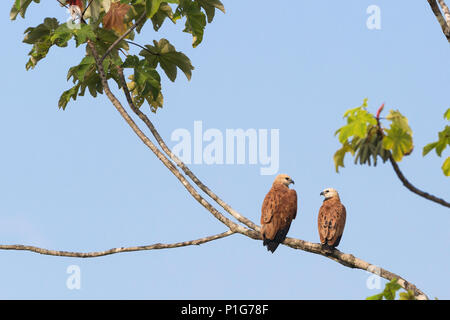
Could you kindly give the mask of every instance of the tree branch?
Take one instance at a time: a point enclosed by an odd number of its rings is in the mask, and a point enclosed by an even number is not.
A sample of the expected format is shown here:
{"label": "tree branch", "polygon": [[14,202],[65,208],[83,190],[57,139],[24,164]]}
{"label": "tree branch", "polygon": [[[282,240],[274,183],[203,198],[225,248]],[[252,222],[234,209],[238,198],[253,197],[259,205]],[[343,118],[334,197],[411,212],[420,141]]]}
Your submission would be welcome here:
{"label": "tree branch", "polygon": [[0,249],[5,250],[18,250],[29,251],[45,255],[69,257],[82,258],[91,258],[109,255],[118,253],[164,249],[176,248],[195,245],[198,245],[226,237],[236,233],[230,230],[219,234],[194,240],[168,244],[156,243],[156,244],[140,246],[114,248],[106,251],[90,252],[85,253],[81,252],[60,251],[41,248],[35,246],[19,245],[0,245]]}
{"label": "tree branch", "polygon": [[[438,4],[435,0],[427,0],[440,25],[444,34],[449,42],[450,42],[450,26],[443,17]],[[445,3],[441,0],[440,3],[444,5],[443,7],[444,11],[444,13],[446,9],[448,12],[448,8]]]}
{"label": "tree branch", "polygon": [[443,12],[444,12],[445,19],[449,28],[450,28],[450,10],[448,6],[447,5],[444,0],[438,0],[439,3],[441,7]]}
{"label": "tree branch", "polygon": [[417,188],[409,182],[403,174],[399,167],[397,163],[390,154],[389,159],[391,164],[394,170],[398,177],[406,188],[410,190],[412,192],[424,198],[437,203],[446,207],[450,207],[450,203],[442,199],[430,194],[423,191]]}

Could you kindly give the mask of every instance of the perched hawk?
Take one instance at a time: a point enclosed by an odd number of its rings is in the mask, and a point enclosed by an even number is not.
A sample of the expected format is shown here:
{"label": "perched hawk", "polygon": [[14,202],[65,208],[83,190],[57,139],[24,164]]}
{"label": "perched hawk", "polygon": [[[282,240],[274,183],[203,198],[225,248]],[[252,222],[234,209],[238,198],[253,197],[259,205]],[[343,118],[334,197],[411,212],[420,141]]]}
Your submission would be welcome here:
{"label": "perched hawk", "polygon": [[337,247],[339,245],[343,232],[346,219],[346,210],[344,206],[340,201],[338,192],[332,188],[327,188],[319,194],[324,196],[325,198],[319,211],[318,220],[318,228],[321,244],[333,248]]}
{"label": "perched hawk", "polygon": [[264,246],[267,246],[267,249],[273,253],[280,243],[284,241],[289,230],[292,220],[295,219],[297,210],[297,194],[295,190],[289,189],[289,185],[295,183],[287,174],[280,174],[275,179],[270,190],[265,197],[262,207],[261,224],[261,233]]}

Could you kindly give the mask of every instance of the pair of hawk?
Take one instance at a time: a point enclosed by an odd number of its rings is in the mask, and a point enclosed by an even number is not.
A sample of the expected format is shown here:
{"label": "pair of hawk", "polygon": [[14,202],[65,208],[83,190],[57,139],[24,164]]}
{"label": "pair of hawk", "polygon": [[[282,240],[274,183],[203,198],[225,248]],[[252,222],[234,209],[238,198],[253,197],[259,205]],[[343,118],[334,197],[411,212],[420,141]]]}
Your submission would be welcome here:
{"label": "pair of hawk", "polygon": [[[292,220],[295,219],[297,211],[297,194],[295,190],[289,188],[289,184],[294,184],[294,182],[287,174],[280,174],[275,179],[270,190],[267,194],[262,205],[261,226],[261,234],[264,246],[273,253],[280,243],[284,241],[289,230]],[[333,248],[338,246],[342,236],[345,224],[346,216],[346,210],[344,206],[340,201],[338,192],[332,188],[327,188],[319,194],[325,197],[319,212],[318,219],[318,228],[321,244],[329,248]]]}

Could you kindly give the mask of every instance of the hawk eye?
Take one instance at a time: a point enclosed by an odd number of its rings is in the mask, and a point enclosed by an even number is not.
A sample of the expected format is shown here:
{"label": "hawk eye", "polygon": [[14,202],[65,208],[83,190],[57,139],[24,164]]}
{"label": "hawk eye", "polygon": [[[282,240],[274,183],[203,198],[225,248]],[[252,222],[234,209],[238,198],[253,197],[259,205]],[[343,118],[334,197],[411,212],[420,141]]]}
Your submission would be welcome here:
{"label": "hawk eye", "polygon": [[287,177],[284,179],[289,180],[289,178]]}

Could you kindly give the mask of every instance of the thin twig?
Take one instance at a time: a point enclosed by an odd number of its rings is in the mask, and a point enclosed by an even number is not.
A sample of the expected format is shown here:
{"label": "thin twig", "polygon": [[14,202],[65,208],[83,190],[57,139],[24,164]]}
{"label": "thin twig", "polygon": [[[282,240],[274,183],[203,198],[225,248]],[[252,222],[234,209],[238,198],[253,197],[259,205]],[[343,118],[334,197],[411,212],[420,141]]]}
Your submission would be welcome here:
{"label": "thin twig", "polygon": [[129,44],[131,44],[140,48],[144,50],[153,55],[158,55],[158,54],[153,52],[147,48],[135,42],[128,40],[124,40]]}
{"label": "thin twig", "polygon": [[81,258],[91,258],[104,256],[118,253],[153,250],[160,249],[166,249],[197,245],[198,245],[226,237],[235,233],[230,230],[225,232],[211,236],[205,237],[199,239],[169,244],[155,243],[157,244],[139,246],[115,248],[104,251],[90,252],[80,252],[62,251],[46,249],[34,246],[22,245],[0,245],[0,250],[20,250],[29,251],[45,255]]}
{"label": "thin twig", "polygon": [[57,0],[60,4],[60,5],[65,7],[68,8],[67,5],[68,4],[63,3],[59,0]]}
{"label": "thin twig", "polygon": [[421,190],[417,188],[409,182],[403,174],[399,167],[397,163],[393,158],[391,154],[390,153],[389,158],[389,159],[394,170],[398,177],[406,188],[410,190],[412,192],[424,198],[437,203],[446,207],[450,207],[450,203],[444,200]]}
{"label": "thin twig", "polygon": [[82,17],[84,17],[84,13],[85,14],[87,10],[90,6],[94,0],[91,0],[83,11],[82,13]]}

